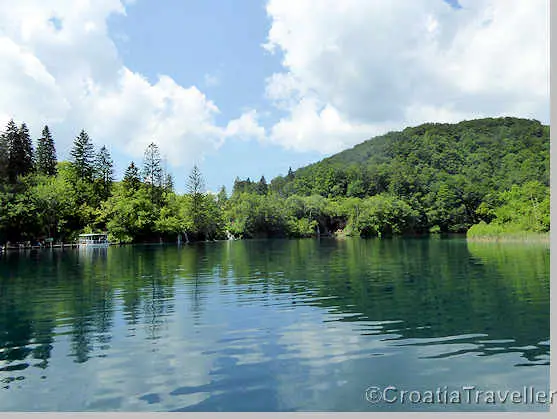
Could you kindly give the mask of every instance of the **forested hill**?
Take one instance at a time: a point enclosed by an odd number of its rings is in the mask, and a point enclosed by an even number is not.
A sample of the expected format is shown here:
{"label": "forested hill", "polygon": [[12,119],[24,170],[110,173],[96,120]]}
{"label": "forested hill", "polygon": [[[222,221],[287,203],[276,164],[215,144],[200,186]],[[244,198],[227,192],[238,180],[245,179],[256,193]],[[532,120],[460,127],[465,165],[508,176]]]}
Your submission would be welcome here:
{"label": "forested hill", "polygon": [[494,210],[502,205],[502,192],[523,187],[538,193],[534,198],[549,199],[549,128],[538,121],[514,118],[487,118],[451,124],[425,124],[373,138],[356,146],[311,165],[272,180],[269,189],[283,196],[298,195],[319,195],[329,198],[353,197],[362,198],[380,195],[401,199],[419,214],[413,229],[427,230],[433,227],[445,231],[463,231],[482,220],[488,222],[495,218]]}
{"label": "forested hill", "polygon": [[490,118],[462,122],[457,124],[425,124],[373,138],[321,161],[294,171],[294,176],[278,177],[272,181],[273,189],[282,191],[286,194],[320,194],[324,196],[368,196],[387,191],[403,196],[422,194],[437,190],[441,185],[477,184],[481,188],[477,192],[491,192],[510,188],[514,184],[522,184],[528,181],[537,181],[549,186],[549,126],[542,125],[538,121],[513,118]]}

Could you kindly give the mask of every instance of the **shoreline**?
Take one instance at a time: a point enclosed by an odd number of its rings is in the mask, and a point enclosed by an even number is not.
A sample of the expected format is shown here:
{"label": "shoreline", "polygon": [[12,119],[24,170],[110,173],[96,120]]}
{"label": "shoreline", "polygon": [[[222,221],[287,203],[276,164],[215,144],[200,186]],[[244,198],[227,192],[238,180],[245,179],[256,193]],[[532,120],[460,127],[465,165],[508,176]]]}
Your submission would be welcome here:
{"label": "shoreline", "polygon": [[[524,232],[522,233],[513,233],[497,235],[481,235],[469,237],[464,234],[450,234],[445,237],[435,234],[414,236],[416,235],[406,235],[383,237],[372,237],[375,239],[391,239],[395,238],[400,239],[427,238],[431,239],[448,238],[454,237],[463,238],[468,242],[479,243],[544,243],[550,244],[550,233],[536,233]],[[29,246],[0,246],[0,254],[6,252],[36,250],[69,249],[87,248],[87,246],[80,246],[75,243],[64,243],[45,246],[39,246],[35,245]],[[112,243],[107,247],[114,247],[152,245],[170,245],[185,246],[199,243],[256,240],[260,238],[238,238],[236,239],[206,240],[179,243],[175,242],[152,242],[130,243]],[[326,235],[310,237],[284,237],[283,239],[291,240],[308,239],[318,239],[323,238],[342,241],[348,238],[359,238],[364,240],[368,240],[372,238],[358,237],[339,233],[331,235]],[[263,238],[267,240],[271,240],[274,238]]]}
{"label": "shoreline", "polygon": [[550,243],[550,232],[542,233],[523,232],[521,233],[511,233],[496,235],[489,235],[467,236],[466,240],[470,242],[497,243]]}

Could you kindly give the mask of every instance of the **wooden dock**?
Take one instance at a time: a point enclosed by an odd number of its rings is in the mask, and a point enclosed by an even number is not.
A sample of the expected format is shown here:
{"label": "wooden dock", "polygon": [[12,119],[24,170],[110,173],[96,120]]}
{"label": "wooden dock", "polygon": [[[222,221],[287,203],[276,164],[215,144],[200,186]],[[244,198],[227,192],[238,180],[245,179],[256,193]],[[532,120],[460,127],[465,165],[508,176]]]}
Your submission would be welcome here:
{"label": "wooden dock", "polygon": [[0,246],[0,252],[1,254],[3,251],[28,250],[55,249],[56,248],[62,249],[67,248],[77,248],[79,244],[75,243],[56,243],[58,244],[34,245],[28,245],[24,244],[16,245],[4,246]]}

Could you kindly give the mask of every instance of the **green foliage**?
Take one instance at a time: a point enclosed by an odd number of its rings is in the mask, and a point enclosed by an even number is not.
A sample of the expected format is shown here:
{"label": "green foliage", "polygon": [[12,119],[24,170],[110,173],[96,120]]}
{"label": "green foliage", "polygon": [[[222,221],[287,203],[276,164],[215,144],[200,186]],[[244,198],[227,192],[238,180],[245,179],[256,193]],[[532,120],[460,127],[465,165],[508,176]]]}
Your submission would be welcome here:
{"label": "green foliage", "polygon": [[[14,184],[19,176],[25,176],[33,171],[34,167],[33,149],[31,140],[28,129],[24,122],[18,130],[14,121],[10,120],[3,135],[3,148],[7,147],[7,173],[9,181]],[[4,156],[3,160],[6,160],[6,156]]]}
{"label": "green foliage", "polygon": [[53,176],[56,174],[57,159],[54,141],[48,126],[45,125],[43,129],[41,138],[39,138],[37,148],[37,159],[36,164],[37,172],[44,175]]}
{"label": "green foliage", "polygon": [[123,183],[126,190],[134,191],[138,190],[141,184],[141,180],[139,170],[133,161],[132,161],[126,170],[123,179]]}
{"label": "green foliage", "polygon": [[[374,138],[319,162],[302,168],[294,172],[290,168],[288,176],[272,179],[270,187],[271,191],[282,196],[318,194],[327,198],[363,198],[388,193],[401,199],[417,212],[413,226],[415,233],[427,233],[434,227],[441,232],[463,232],[481,220],[488,222],[495,217],[493,200],[499,193],[509,190],[515,185],[519,187],[529,182],[538,182],[542,185],[549,186],[549,129],[537,121],[514,118],[488,118],[452,124],[425,124]],[[524,200],[516,205],[526,204]]]}
{"label": "green foliage", "polygon": [[221,210],[224,210],[226,205],[228,201],[228,197],[225,186],[223,185],[219,191],[217,195],[217,204]]}
{"label": "green foliage", "polygon": [[9,146],[8,139],[5,133],[1,132],[0,135],[0,184],[6,183],[9,178],[9,170],[8,172],[9,164]]}
{"label": "green foliage", "polygon": [[35,163],[34,158],[34,152],[31,138],[26,124],[22,122],[19,132],[19,141],[21,145],[23,152],[21,156],[20,167],[20,175],[24,176],[32,172],[33,172]]}
{"label": "green foliage", "polygon": [[549,187],[537,181],[530,181],[521,186],[514,185],[508,190],[500,192],[491,204],[482,203],[480,212],[494,217],[489,224],[483,221],[471,227],[467,233],[468,237],[496,237],[508,235],[515,235],[522,232],[541,233],[548,232],[550,228],[550,200]]}
{"label": "green foliage", "polygon": [[407,203],[393,195],[377,195],[362,200],[353,205],[349,221],[349,230],[363,237],[384,236],[407,233],[413,231],[417,214]]}
{"label": "green foliage", "polygon": [[143,173],[143,183],[147,186],[151,199],[158,204],[159,204],[162,197],[163,175],[162,163],[158,146],[154,143],[150,143],[147,147],[144,154]]}
{"label": "green foliage", "polygon": [[256,190],[258,194],[262,195],[266,195],[268,191],[268,186],[266,180],[264,176],[262,176],[256,187]]}
{"label": "green foliage", "polygon": [[549,231],[549,128],[536,121],[512,118],[497,118],[462,122],[458,124],[427,124],[380,136],[313,164],[274,178],[268,183],[263,175],[258,181],[236,179],[230,198],[223,186],[217,195],[206,192],[202,174],[196,165],[186,181],[187,194],[174,193],[174,179],[163,169],[158,146],[153,142],[146,148],[142,177],[134,161],[130,163],[121,182],[114,182],[112,158],[104,146],[96,154],[86,131],[81,131],[71,151],[71,162],[56,163],[54,142],[46,125],[38,142],[36,171],[33,170],[33,151],[25,123],[18,129],[12,120],[0,137],[0,242],[39,239],[52,236],[55,240],[71,240],[84,230],[106,230],[114,242],[176,241],[180,234],[183,240],[209,240],[226,238],[230,232],[237,237],[311,237],[337,234],[374,237],[455,232],[468,232],[469,237],[512,234],[522,232],[541,233]]}
{"label": "green foliage", "polygon": [[122,185],[118,185],[113,194],[108,200],[102,203],[98,216],[98,221],[105,223],[110,235],[111,239],[117,242],[128,242],[137,241],[146,238],[154,232],[158,216],[157,208],[151,198],[148,188],[143,186],[131,194]]}
{"label": "green foliage", "polygon": [[41,235],[50,238],[63,238],[72,234],[66,228],[67,222],[71,219],[77,202],[77,196],[68,179],[63,176],[50,176],[40,175],[34,180],[36,182],[31,191],[33,197],[37,220],[39,222]]}
{"label": "green foliage", "polygon": [[273,195],[265,196],[243,192],[232,196],[226,216],[229,221],[229,228],[231,233],[244,238],[285,236],[288,231],[286,228],[287,222],[284,211],[282,207],[282,203],[279,198]]}
{"label": "green foliage", "polygon": [[106,200],[110,196],[113,180],[113,162],[108,150],[105,146],[102,146],[95,158],[94,171],[94,181],[96,185],[97,193],[100,196],[101,200]]}
{"label": "green foliage", "polygon": [[163,188],[165,192],[173,192],[174,190],[174,180],[172,175],[168,173],[165,175]]}
{"label": "green foliage", "polygon": [[94,147],[87,133],[83,129],[75,140],[72,148],[70,152],[72,166],[77,178],[87,182],[92,182],[94,171],[94,162],[95,156]]}

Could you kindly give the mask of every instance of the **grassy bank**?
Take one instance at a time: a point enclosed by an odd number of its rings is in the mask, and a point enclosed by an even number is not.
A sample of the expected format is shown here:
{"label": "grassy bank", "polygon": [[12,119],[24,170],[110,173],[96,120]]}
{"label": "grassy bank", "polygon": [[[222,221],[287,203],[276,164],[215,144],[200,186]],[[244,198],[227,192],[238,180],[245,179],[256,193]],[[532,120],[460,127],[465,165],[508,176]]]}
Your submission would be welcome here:
{"label": "grassy bank", "polygon": [[522,226],[513,224],[499,224],[495,223],[487,224],[482,222],[471,227],[466,234],[467,240],[471,241],[516,242],[549,242],[550,238],[550,233],[548,232],[526,231]]}

